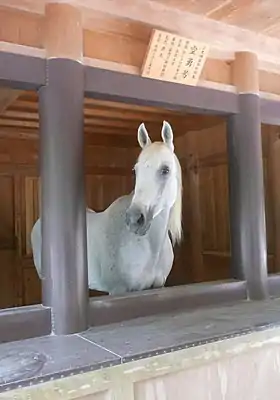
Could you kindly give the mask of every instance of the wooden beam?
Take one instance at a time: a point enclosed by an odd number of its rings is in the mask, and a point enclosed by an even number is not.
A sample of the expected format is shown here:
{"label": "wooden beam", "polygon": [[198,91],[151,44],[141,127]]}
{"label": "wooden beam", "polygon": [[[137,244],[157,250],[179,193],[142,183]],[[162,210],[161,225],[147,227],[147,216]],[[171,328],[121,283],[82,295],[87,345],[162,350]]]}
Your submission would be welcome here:
{"label": "wooden beam", "polygon": [[118,101],[133,104],[147,105],[165,108],[165,107],[172,108],[177,111],[213,115],[218,115],[238,112],[237,95],[233,93],[207,88],[188,86],[135,76],[86,66],[85,69],[85,92],[87,97],[98,99],[113,101]]}
{"label": "wooden beam", "polygon": [[39,129],[39,124],[38,122],[28,121],[19,121],[6,119],[6,120],[2,118],[1,120],[0,118],[0,127],[10,127],[29,128],[34,128]]}
{"label": "wooden beam", "polygon": [[[85,128],[92,129],[92,132],[98,132],[101,127],[106,135],[107,128],[111,128],[111,132],[115,129],[117,134],[126,134],[129,136],[137,131],[139,124],[143,121],[145,122],[149,130],[156,131],[160,132],[162,125],[162,119],[157,121],[146,121],[144,117],[144,119],[140,119],[133,121],[122,121],[121,119],[91,118],[84,118],[84,124]],[[0,117],[0,127],[11,127],[34,128],[39,128],[39,118],[37,114],[33,113],[28,113],[12,111],[9,111]],[[178,121],[170,120],[176,133],[184,132],[188,126],[181,125]]]}
{"label": "wooden beam", "polygon": [[257,54],[259,59],[263,59],[274,60],[278,65],[280,61],[280,41],[276,39],[244,29],[231,25],[209,19],[203,16],[184,11],[179,12],[175,7],[164,5],[151,1],[144,4],[141,0],[136,0],[132,3],[126,2],[122,2],[120,7],[120,0],[105,0],[101,2],[98,0],[92,0],[89,5],[89,1],[83,0],[78,3],[88,9],[84,8],[84,21],[86,29],[94,29],[95,20],[98,18],[97,13],[101,13],[105,16],[109,15],[126,21],[128,25],[134,23],[143,24],[153,26],[191,38],[200,41],[208,43],[212,46],[212,53],[210,57],[228,54],[226,58],[234,59],[234,52],[248,49]]}
{"label": "wooden beam", "polygon": [[[85,107],[97,107],[98,109],[103,108],[107,109],[108,110],[120,110],[118,109],[125,110],[129,110],[135,112],[141,112],[156,114],[163,112],[163,110],[159,108],[153,107],[135,105],[131,105],[122,103],[96,100],[96,99],[85,98],[84,103]],[[180,116],[181,114],[180,113],[176,113],[172,110],[164,109],[164,113],[166,115],[176,115]]]}
{"label": "wooden beam", "polygon": [[[93,104],[90,108],[88,107],[84,109],[84,116],[93,119],[98,118],[102,119],[119,120],[126,122],[126,121],[135,124],[135,120],[137,122],[142,121],[154,123],[162,123],[163,120],[167,118],[167,117],[163,109],[159,110],[157,114],[153,113],[139,112],[135,112],[130,110],[124,109],[110,109],[94,107]],[[29,112],[9,110],[5,112],[5,117],[20,119],[19,118],[27,119],[38,120],[38,107],[37,103],[33,103],[19,100],[14,104],[14,108],[29,109],[33,112]],[[169,120],[171,123],[178,119],[183,121],[183,116],[177,113],[173,115],[169,112]]]}
{"label": "wooden beam", "polygon": [[[134,107],[132,104],[132,110],[129,110],[129,105],[123,103],[124,111],[121,103],[117,103],[118,107],[106,109],[105,105],[101,107],[98,105],[95,109],[92,101],[90,109],[86,104],[84,108],[85,126],[98,126],[98,131],[104,130],[110,133],[130,134],[137,130],[138,126],[141,122],[145,122],[149,130],[156,133],[156,131],[160,132],[163,120],[167,119],[172,125],[176,136],[183,134],[189,130],[199,130],[206,126],[210,126],[217,125],[220,121],[220,117],[207,115],[197,117],[197,116],[180,112],[175,112],[168,111],[166,114],[165,109],[157,109],[158,113],[153,112],[151,113],[145,111],[150,109],[144,106],[145,112],[141,111],[133,112]],[[3,120],[9,120],[38,121],[38,106],[36,96],[32,101],[26,100],[26,96],[21,96],[19,100],[14,103],[3,115]]]}
{"label": "wooden beam", "polygon": [[23,91],[18,90],[14,90],[9,88],[0,88],[0,116],[12,103],[18,98],[22,92]]}
{"label": "wooden beam", "polygon": [[[147,79],[132,75],[85,66],[85,94],[89,97],[100,100],[117,101],[127,103],[172,109],[186,113],[210,114],[214,115],[223,114],[236,113],[238,110],[237,98],[236,93],[215,89],[203,87],[186,87],[157,80]],[[46,61],[42,58],[3,52],[0,51],[0,83],[4,81],[7,86],[15,87],[19,89],[24,88],[34,89],[44,86],[46,77]],[[265,107],[268,102],[265,98],[261,100],[262,122],[270,123],[274,121],[275,115],[274,111],[271,116],[270,107]],[[274,101],[278,117],[279,101]],[[36,123],[25,123],[25,126],[36,127]]]}
{"label": "wooden beam", "polygon": [[[205,66],[202,72],[201,80],[199,82],[198,86],[214,88],[226,91],[230,91],[234,92],[236,88],[232,85],[231,78],[231,61],[221,60],[215,60],[210,58],[206,62]],[[265,65],[259,60],[259,67],[261,96],[266,98],[270,94],[280,95],[280,90],[279,79],[280,67],[275,64],[266,62]],[[119,72],[128,73],[134,75],[139,75],[139,67],[129,66],[122,63],[118,63],[110,61],[101,60],[84,57],[83,62],[86,65],[92,66]],[[32,57],[41,58],[45,58],[46,54],[44,49],[42,49],[5,42],[0,43],[0,51],[9,52],[16,54],[20,54]],[[150,110],[156,112],[155,107]],[[104,104],[104,100],[100,102]]]}
{"label": "wooden beam", "polygon": [[[91,132],[85,132],[85,146],[105,146],[109,148],[134,148],[138,147],[136,135],[125,135],[107,134],[103,134],[98,131],[99,130],[92,132],[92,129]],[[4,139],[11,140],[11,146],[14,146],[13,140],[19,140],[38,141],[39,139],[38,131],[34,130],[27,132],[23,132],[16,130],[11,130],[9,131],[0,129],[0,139]],[[21,142],[17,142],[19,146]]]}
{"label": "wooden beam", "polygon": [[[147,106],[133,105],[122,103],[106,101],[98,100],[84,97],[84,108],[93,108],[111,110],[123,110],[137,113],[138,112],[142,113],[155,114],[163,113],[163,111],[165,115],[176,115],[180,117],[182,114],[178,112],[177,113],[173,110],[165,109],[154,107]],[[26,91],[21,94],[20,99],[23,103],[22,104],[28,105],[29,103],[33,104],[38,102],[38,97],[37,92]]]}
{"label": "wooden beam", "polygon": [[[256,35],[255,32],[220,22],[183,10],[179,11],[171,4],[163,4],[153,1],[143,3],[142,0],[136,0],[132,3],[115,0],[90,0],[79,0],[79,5],[83,12],[83,25],[86,30],[111,34],[114,38],[113,42],[117,43],[114,48],[118,49],[122,45],[121,40],[128,42],[135,37],[139,43],[148,43],[151,28],[156,27],[204,42],[212,45],[210,58],[234,59],[234,52],[238,50],[245,50],[249,49],[257,54],[260,60],[270,60],[280,65],[280,41],[274,38],[260,34]],[[13,34],[12,40],[15,44],[20,37],[9,27],[18,25],[18,21],[21,21],[21,29],[24,33],[23,38],[26,42],[28,37],[34,41],[31,46],[43,47],[43,38],[38,33],[43,22],[44,3],[30,2],[13,1],[14,6],[29,12],[24,14],[21,10],[10,10],[10,0],[2,0],[1,5],[9,7],[2,9],[1,19],[3,27],[1,31],[4,36],[1,40],[9,41],[7,36]],[[103,43],[97,42],[101,48]],[[133,51],[138,53],[139,48]],[[36,39],[38,44],[33,44]],[[119,34],[119,39],[115,40]]]}
{"label": "wooden beam", "polygon": [[[35,165],[26,163],[21,164],[9,163],[0,163],[0,176],[6,176],[15,175],[18,177],[27,177],[25,176],[34,177],[39,177],[39,172]],[[117,167],[89,166],[85,166],[85,175],[104,176],[122,176],[126,177],[131,175],[131,168],[127,167]]]}
{"label": "wooden beam", "polygon": [[45,84],[46,72],[46,62],[43,58],[24,54],[20,54],[4,51],[0,51],[0,86],[9,87],[14,89],[23,90],[35,90]]}
{"label": "wooden beam", "polygon": [[[186,12],[179,13],[176,9],[149,2],[144,5],[138,0],[132,9],[129,4],[119,6],[119,0],[113,0],[110,4],[110,14],[106,9],[109,4],[108,0],[101,2],[95,0],[90,3],[90,8],[83,8],[84,38],[84,56],[107,63],[107,67],[112,68],[116,67],[124,71],[137,74],[142,63],[149,40],[152,28],[156,27],[211,44],[210,55],[202,74],[202,79],[230,84],[230,63],[234,58],[234,51],[249,48],[258,55],[260,62],[260,70],[269,71],[273,69],[280,71],[280,41],[263,35],[257,35],[252,32]],[[43,50],[44,46],[44,25],[43,10],[41,6],[41,16],[36,13],[35,2],[28,13],[8,7],[0,7],[1,29],[0,40],[6,42],[28,46],[27,50],[31,47]],[[63,55],[66,50],[61,43],[56,42],[56,46],[60,46]],[[76,29],[70,23],[65,29]],[[76,34],[75,41],[81,41],[80,37]],[[50,40],[56,41],[54,32]],[[158,17],[162,23],[158,26]],[[106,67],[103,62],[102,67]]]}
{"label": "wooden beam", "polygon": [[[125,168],[130,176],[132,173],[132,168],[136,161],[139,150],[138,148],[133,148],[129,149],[129,152],[124,148],[109,147],[93,145],[95,146],[87,146],[85,153],[85,167],[92,172],[97,171],[95,168],[101,168],[105,169],[108,168],[113,171],[116,167],[116,173],[112,172],[112,175],[118,175],[118,168]],[[22,169],[31,168],[39,173],[38,164],[38,146],[32,146],[26,141],[8,140],[8,144],[5,146],[2,139],[0,139],[1,148],[3,149],[0,153],[0,163],[2,174],[7,175],[16,170],[19,171]]]}

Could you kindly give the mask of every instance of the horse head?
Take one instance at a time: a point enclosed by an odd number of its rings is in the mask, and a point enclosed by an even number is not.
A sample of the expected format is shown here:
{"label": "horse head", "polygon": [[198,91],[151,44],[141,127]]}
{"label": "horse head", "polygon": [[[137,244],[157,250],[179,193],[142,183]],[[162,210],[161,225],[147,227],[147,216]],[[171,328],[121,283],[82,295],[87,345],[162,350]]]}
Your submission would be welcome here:
{"label": "horse head", "polygon": [[131,232],[141,236],[145,235],[149,229],[153,219],[164,210],[170,211],[170,222],[173,227],[169,227],[172,235],[172,228],[175,236],[175,241],[179,238],[181,230],[181,195],[182,187],[181,168],[178,160],[174,152],[173,136],[173,132],[169,123],[164,120],[161,133],[162,142],[152,142],[143,122],[138,129],[138,142],[142,150],[134,167],[135,175],[135,187],[131,203],[126,213],[126,224]]}

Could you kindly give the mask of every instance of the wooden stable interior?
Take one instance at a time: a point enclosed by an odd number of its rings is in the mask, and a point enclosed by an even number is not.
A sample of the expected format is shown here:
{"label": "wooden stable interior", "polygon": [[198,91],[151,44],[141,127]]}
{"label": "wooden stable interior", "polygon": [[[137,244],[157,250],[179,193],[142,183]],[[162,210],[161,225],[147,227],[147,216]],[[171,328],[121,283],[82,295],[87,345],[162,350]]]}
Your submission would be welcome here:
{"label": "wooden stable interior", "polygon": [[[280,9],[274,0],[212,0],[190,1],[168,0],[68,0],[0,0],[0,154],[0,309],[0,398],[130,400],[184,399],[186,391],[197,390],[197,398],[254,398],[261,384],[268,398],[275,399],[279,397],[279,375],[275,378],[276,393],[273,397],[271,379],[279,350],[279,329],[269,329],[279,326],[280,278],[280,134]],[[133,188],[132,168],[139,151],[136,134],[139,123],[144,122],[153,140],[159,139],[163,120],[169,121],[174,131],[175,148],[183,170],[183,243],[175,249],[176,257],[168,282],[169,287],[121,296],[88,297],[85,251],[85,221],[75,217],[84,213],[82,169],[84,165],[86,204],[97,211],[104,209],[117,197]],[[208,45],[209,52],[196,86],[164,82],[140,77],[154,28]],[[39,163],[42,183],[46,189],[42,209],[45,220],[44,250],[48,257],[53,245],[56,258],[45,258],[45,276],[41,285],[33,264],[30,243],[30,231],[40,211],[40,192]],[[53,174],[52,165],[62,165],[60,174]],[[70,194],[62,190],[62,182],[69,182]],[[61,234],[54,244],[55,227]],[[69,236],[65,233],[68,226],[74,227]],[[76,238],[82,246],[70,246]],[[84,139],[84,163],[82,159],[82,139]],[[62,157],[67,150],[73,157]],[[68,100],[74,92],[76,102]],[[57,257],[63,259],[57,269]],[[254,395],[254,381],[258,384]],[[61,136],[56,135],[59,125]]]}
{"label": "wooden stable interior", "polygon": [[[205,134],[211,129],[218,134],[216,143],[224,143],[224,135],[223,118],[214,116],[192,115],[159,108],[127,105],[119,103],[98,101],[85,98],[84,105],[85,164],[87,206],[97,211],[103,210],[119,196],[131,192],[134,180],[132,169],[140,150],[137,140],[137,127],[144,122],[153,140],[161,140],[160,135],[163,120],[169,120],[174,131],[176,150],[181,162],[184,182],[184,242],[176,250],[176,259],[167,285],[177,285],[201,281],[222,279],[230,276],[229,265],[223,258],[229,250],[226,156],[225,149],[206,150],[205,156],[200,141],[205,142]],[[2,308],[41,303],[41,284],[33,263],[30,235],[32,227],[39,215],[39,202],[40,184],[38,160],[39,129],[38,100],[36,92],[24,92],[0,113],[0,133],[1,165],[0,180],[2,188],[1,207],[1,266],[1,282],[5,282],[0,296]],[[199,228],[202,241],[200,253],[204,265],[197,265],[197,255],[192,256],[191,244],[192,230]],[[213,161],[207,162],[208,157],[223,154],[218,175],[213,168]],[[196,165],[198,158],[205,168],[197,188]],[[217,207],[219,199],[224,199],[223,204],[219,204],[217,217],[214,207],[210,208],[206,199],[209,195],[209,188],[213,193],[212,206]],[[190,216],[195,215],[196,197],[200,199],[199,213],[197,217],[202,218],[202,224]],[[219,190],[223,192],[222,198],[218,194]],[[218,232],[215,238],[212,232]],[[99,294],[92,291],[91,295]]]}
{"label": "wooden stable interior", "polygon": [[[43,59],[64,58],[80,62],[87,66],[136,76],[140,74],[153,29],[157,28],[207,43],[210,49],[197,86],[222,93],[257,92],[262,100],[278,104],[280,93],[280,46],[277,13],[269,1],[264,15],[262,6],[250,1],[243,4],[219,0],[195,2],[163,1],[135,2],[133,7],[119,0],[98,2],[76,1],[65,2],[2,0],[0,4],[0,47],[2,51]],[[87,205],[96,210],[103,210],[118,196],[131,190],[133,184],[132,167],[139,151],[136,136],[137,127],[141,122],[145,123],[153,139],[158,139],[163,119],[170,121],[174,131],[176,150],[182,164],[184,181],[183,221],[184,241],[176,251],[176,259],[167,285],[212,281],[231,278],[230,263],[230,245],[226,116],[204,115],[175,111],[171,107],[163,109],[152,107],[96,100],[84,98],[85,165]],[[5,87],[0,90],[0,188],[2,185],[0,255],[2,268],[0,277],[4,287],[0,295],[1,308],[41,303],[41,286],[33,264],[30,245],[30,230],[39,213],[38,143],[39,137],[38,94],[34,91],[15,90]],[[268,250],[268,268],[271,273],[279,272],[279,195],[277,178],[279,144],[278,131],[279,117],[275,116],[262,121],[262,134]],[[253,18],[244,18],[245,11],[250,12]]]}
{"label": "wooden stable interior", "polygon": [[[176,247],[174,265],[166,285],[172,286],[190,283],[230,279],[230,248],[227,145],[226,130],[226,121],[224,117],[189,114],[177,112],[171,110],[94,100],[85,97],[84,104],[85,168],[86,182],[86,196],[87,206],[97,211],[105,209],[119,196],[130,192],[133,188],[133,176],[132,169],[140,150],[137,140],[137,129],[140,123],[144,122],[153,140],[161,140],[160,133],[163,119],[169,120],[173,128],[175,139],[175,150],[180,160],[183,171],[183,225],[184,239],[181,245]],[[41,303],[41,283],[34,267],[30,242],[30,234],[32,227],[39,215],[39,191],[40,183],[38,163],[39,122],[38,111],[38,100],[36,92],[21,92],[0,114],[0,184],[2,194],[0,205],[1,231],[0,244],[1,281],[3,285],[0,295],[0,306],[3,308]],[[268,251],[268,266],[270,274],[279,272],[279,225],[277,225],[277,210],[280,199],[277,189],[279,180],[277,171],[279,167],[279,129],[273,125],[262,124],[262,133]],[[101,294],[91,290],[91,295]]]}

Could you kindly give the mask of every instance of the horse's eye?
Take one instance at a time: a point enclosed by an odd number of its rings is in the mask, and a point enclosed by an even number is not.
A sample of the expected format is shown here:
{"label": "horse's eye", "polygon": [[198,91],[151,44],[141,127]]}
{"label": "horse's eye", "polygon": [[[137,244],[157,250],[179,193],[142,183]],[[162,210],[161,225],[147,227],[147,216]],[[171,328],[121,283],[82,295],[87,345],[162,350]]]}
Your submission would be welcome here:
{"label": "horse's eye", "polygon": [[166,166],[162,166],[161,170],[161,174],[164,175],[165,175],[169,174],[170,170],[168,166],[164,165]]}

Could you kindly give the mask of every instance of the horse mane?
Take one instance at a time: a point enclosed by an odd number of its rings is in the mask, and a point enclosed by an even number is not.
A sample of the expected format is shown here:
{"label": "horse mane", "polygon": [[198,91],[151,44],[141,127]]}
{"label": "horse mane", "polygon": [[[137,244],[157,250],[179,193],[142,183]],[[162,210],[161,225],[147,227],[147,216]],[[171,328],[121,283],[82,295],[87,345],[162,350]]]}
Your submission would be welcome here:
{"label": "horse mane", "polygon": [[170,234],[171,238],[171,241],[174,247],[176,243],[180,243],[182,239],[182,172],[180,164],[178,159],[175,153],[174,152],[175,161],[177,169],[177,176],[178,184],[177,197],[175,202],[170,212],[168,226],[168,230]]}

